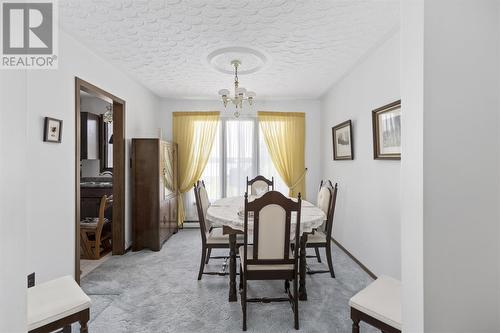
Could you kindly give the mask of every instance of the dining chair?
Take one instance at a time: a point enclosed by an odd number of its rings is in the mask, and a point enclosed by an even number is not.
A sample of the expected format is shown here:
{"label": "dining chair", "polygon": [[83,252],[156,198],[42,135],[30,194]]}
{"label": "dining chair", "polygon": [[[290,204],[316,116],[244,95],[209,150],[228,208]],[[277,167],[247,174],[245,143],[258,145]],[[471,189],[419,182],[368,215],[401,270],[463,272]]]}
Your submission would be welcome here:
{"label": "dining chair", "polygon": [[[291,242],[297,242],[300,238],[301,197],[299,192],[297,201],[287,198],[278,191],[269,191],[261,197],[249,202],[247,193],[245,194],[244,215],[244,245],[239,249],[240,259],[240,282],[241,302],[243,317],[243,331],[247,330],[247,302],[258,302],[289,301],[292,305],[294,316],[294,328],[299,330],[298,301],[298,251],[291,251]],[[247,284],[248,280],[285,280],[285,289],[289,298],[247,298]],[[296,212],[296,230],[292,231],[291,217],[292,212]],[[290,291],[290,283],[293,279],[293,296]],[[249,219],[253,219],[253,227],[249,227]],[[249,238],[253,236],[253,244],[249,244]]]}
{"label": "dining chair", "polygon": [[274,177],[270,180],[261,175],[259,175],[254,178],[250,180],[249,180],[247,175],[247,189],[248,191],[248,186],[250,186],[250,194],[253,195],[260,195],[265,193],[269,191],[270,190],[274,190]]}
{"label": "dining chair", "polygon": [[85,218],[80,223],[81,254],[81,258],[98,260],[104,255],[111,251],[112,247],[111,244],[112,238],[111,225],[111,221],[104,217],[105,211],[113,205],[113,197],[112,195],[108,197],[105,194],[101,199],[99,209],[98,218]]}
{"label": "dining chair", "polygon": [[[200,266],[198,276],[198,280],[201,280],[203,274],[208,275],[216,275],[223,276],[229,274],[225,272],[204,272],[205,265],[208,264],[210,258],[217,259],[228,259],[230,255],[224,256],[211,256],[212,249],[229,249],[229,236],[223,234],[222,228],[212,228],[209,224],[206,218],[207,212],[209,205],[209,200],[207,191],[205,187],[204,181],[197,181],[194,187],[195,198],[197,209],[202,241],[202,250]],[[243,239],[242,235],[237,235],[237,244],[241,245],[243,243]]]}
{"label": "dining chair", "polygon": [[331,180],[325,181],[322,180],[320,184],[320,188],[318,193],[317,202],[318,207],[324,211],[327,218],[324,223],[324,231],[320,230],[315,230],[313,234],[309,235],[306,245],[306,248],[314,248],[316,255],[307,257],[316,257],[321,264],[321,259],[319,249],[321,248],[325,248],[326,256],[327,258],[328,270],[308,270],[307,274],[326,273],[330,273],[331,277],[335,279],[335,275],[333,267],[331,251],[331,247],[333,224],[337,193],[338,186],[336,182],[333,187]]}

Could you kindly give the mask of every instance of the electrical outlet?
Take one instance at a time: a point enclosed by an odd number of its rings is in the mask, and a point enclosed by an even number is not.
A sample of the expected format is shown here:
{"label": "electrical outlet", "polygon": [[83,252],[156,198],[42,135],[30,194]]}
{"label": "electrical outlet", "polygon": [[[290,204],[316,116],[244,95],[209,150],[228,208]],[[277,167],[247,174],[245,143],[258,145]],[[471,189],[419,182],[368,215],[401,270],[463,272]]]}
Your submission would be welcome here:
{"label": "electrical outlet", "polygon": [[27,278],[28,288],[35,286],[35,272],[34,272],[30,274],[29,274]]}

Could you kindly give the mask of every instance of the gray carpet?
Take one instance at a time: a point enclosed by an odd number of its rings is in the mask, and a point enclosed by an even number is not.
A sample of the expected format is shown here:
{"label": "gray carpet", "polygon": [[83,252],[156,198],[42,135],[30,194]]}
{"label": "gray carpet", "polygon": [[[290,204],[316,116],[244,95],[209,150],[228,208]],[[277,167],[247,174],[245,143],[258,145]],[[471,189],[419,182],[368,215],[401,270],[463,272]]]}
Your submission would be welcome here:
{"label": "gray carpet", "polygon": [[[199,230],[188,230],[184,229],[170,238],[159,252],[146,251],[130,252],[122,256],[114,256],[82,279],[82,288],[92,298],[91,317],[89,332],[124,332],[241,332],[242,317],[240,303],[228,303],[228,277],[213,276],[205,275],[201,281],[197,280],[200,256],[201,242]],[[333,251],[334,268],[337,278],[333,279],[327,274],[318,274],[307,277],[308,301],[301,301],[299,305],[300,332],[351,332],[348,302],[349,298],[371,282],[371,278],[338,248],[334,246]],[[293,313],[288,303],[271,303],[267,304],[251,303],[248,307],[248,332],[296,332],[293,328]],[[283,281],[248,281],[249,297],[256,296],[283,297]],[[206,270],[219,271],[223,260],[213,259]],[[309,257],[308,262],[312,269],[325,269],[324,265],[319,263],[314,259]],[[361,332],[378,332],[370,327],[362,325]],[[221,255],[226,253],[214,251],[211,255]],[[78,325],[74,325],[76,333]]]}

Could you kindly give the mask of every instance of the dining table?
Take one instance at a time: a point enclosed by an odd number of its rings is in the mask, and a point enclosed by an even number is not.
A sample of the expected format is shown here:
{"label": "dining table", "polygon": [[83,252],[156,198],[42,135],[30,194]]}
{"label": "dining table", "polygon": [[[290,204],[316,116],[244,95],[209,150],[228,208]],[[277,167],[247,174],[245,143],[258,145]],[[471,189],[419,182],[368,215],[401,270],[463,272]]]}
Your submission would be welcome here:
{"label": "dining table", "polygon": [[[207,211],[207,219],[212,227],[223,227],[223,235],[228,235],[230,251],[229,258],[229,301],[233,302],[237,301],[236,285],[236,262],[237,244],[236,240],[237,234],[244,234],[244,220],[242,212],[244,208],[244,197],[241,196],[223,198],[211,203]],[[308,235],[321,226],[326,218],[324,212],[313,204],[303,199],[301,203],[300,239],[299,246],[300,250],[299,255],[299,300],[307,300],[306,281],[306,246]],[[297,222],[292,213],[291,220],[291,231],[293,234]],[[256,196],[249,196],[249,201],[253,200]],[[249,220],[249,230],[253,226]],[[294,200],[298,199],[290,198]]]}

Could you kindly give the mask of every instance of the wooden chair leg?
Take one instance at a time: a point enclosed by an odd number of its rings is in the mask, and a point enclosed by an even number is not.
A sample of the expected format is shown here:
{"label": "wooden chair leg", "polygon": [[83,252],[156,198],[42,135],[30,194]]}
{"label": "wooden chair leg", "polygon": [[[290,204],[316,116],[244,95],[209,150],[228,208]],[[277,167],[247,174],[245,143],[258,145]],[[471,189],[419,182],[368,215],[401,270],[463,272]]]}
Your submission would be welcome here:
{"label": "wooden chair leg", "polygon": [[315,251],[318,262],[319,263],[321,263],[321,258],[319,250],[319,248],[315,247]]}
{"label": "wooden chair leg", "polygon": [[198,280],[201,280],[204,269],[205,262],[206,258],[207,249],[204,247],[202,247],[202,253],[200,265],[198,277]]}
{"label": "wooden chair leg", "polygon": [[80,333],[88,333],[88,329],[87,325],[90,317],[90,311],[91,310],[87,309],[83,312],[83,315],[81,319],[79,320],[80,326]]}
{"label": "wooden chair leg", "polygon": [[209,248],[208,248],[207,252],[208,251],[206,259],[205,264],[208,264],[209,262],[209,261],[211,254],[211,250],[213,249]]}
{"label": "wooden chair leg", "polygon": [[246,331],[247,329],[247,289],[246,280],[244,277],[243,282],[243,292],[241,298],[242,303],[243,319],[243,328],[242,326],[243,331]]}
{"label": "wooden chair leg", "polygon": [[62,332],[65,333],[71,333],[71,325],[68,325],[64,326],[64,327]]}
{"label": "wooden chair leg", "polygon": [[285,280],[284,286],[285,288],[285,293],[289,293],[288,292],[290,288],[290,284],[289,280]]}
{"label": "wooden chair leg", "polygon": [[326,253],[329,270],[332,278],[335,278],[335,275],[332,261],[331,250],[331,243],[327,243],[326,249]]}
{"label": "wooden chair leg", "polygon": [[359,321],[354,321],[353,319],[352,329],[352,333],[359,333]]}
{"label": "wooden chair leg", "polygon": [[299,304],[298,287],[297,275],[296,274],[293,282],[294,294],[294,325],[296,330],[300,329],[299,328],[299,313],[298,306]]}
{"label": "wooden chair leg", "polygon": [[87,322],[86,321],[82,321],[81,323],[80,321],[80,332],[83,333],[88,333],[88,332]]}

